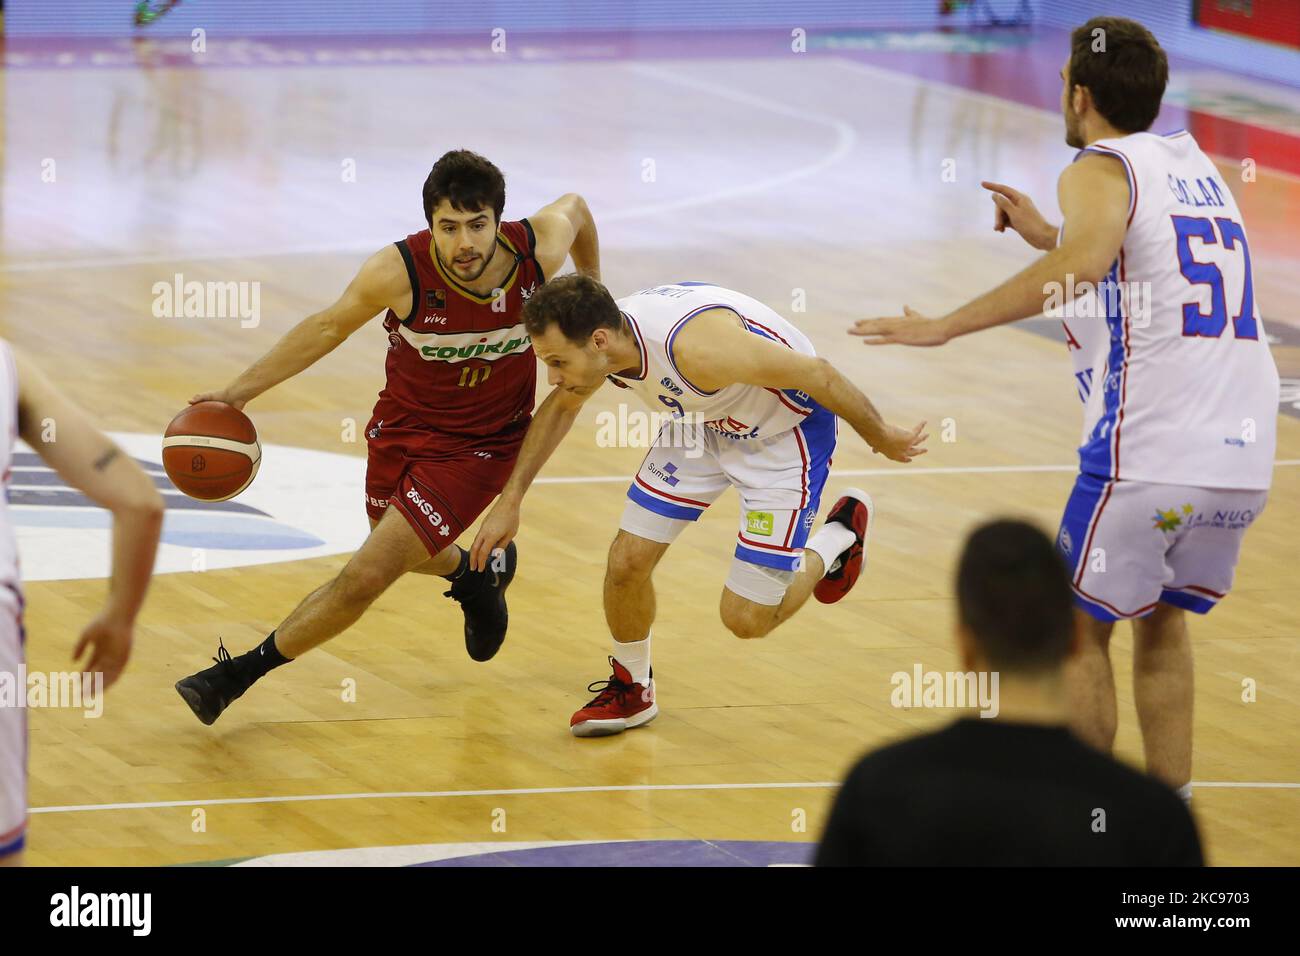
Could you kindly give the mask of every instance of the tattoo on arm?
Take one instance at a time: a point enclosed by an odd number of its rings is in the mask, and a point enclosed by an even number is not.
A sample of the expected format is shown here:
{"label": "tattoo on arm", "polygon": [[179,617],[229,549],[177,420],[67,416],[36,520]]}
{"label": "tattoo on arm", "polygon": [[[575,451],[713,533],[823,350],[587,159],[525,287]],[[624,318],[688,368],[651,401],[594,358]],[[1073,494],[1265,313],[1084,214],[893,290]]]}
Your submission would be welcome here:
{"label": "tattoo on arm", "polygon": [[94,462],[94,468],[98,471],[102,471],[117,458],[122,454],[119,449],[115,447],[107,451]]}

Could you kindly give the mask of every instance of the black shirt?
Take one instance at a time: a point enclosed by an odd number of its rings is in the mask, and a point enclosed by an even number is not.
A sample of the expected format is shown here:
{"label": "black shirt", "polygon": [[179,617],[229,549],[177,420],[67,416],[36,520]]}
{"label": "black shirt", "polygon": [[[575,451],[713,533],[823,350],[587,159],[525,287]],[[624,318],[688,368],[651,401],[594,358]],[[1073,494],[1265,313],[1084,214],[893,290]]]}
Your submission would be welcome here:
{"label": "black shirt", "polygon": [[1201,847],[1191,815],[1179,796],[1164,784],[1086,746],[1065,728],[967,717],[939,731],[888,746],[864,757],[853,769],[838,796],[815,861],[818,866],[871,865],[1013,865],[1202,866]]}

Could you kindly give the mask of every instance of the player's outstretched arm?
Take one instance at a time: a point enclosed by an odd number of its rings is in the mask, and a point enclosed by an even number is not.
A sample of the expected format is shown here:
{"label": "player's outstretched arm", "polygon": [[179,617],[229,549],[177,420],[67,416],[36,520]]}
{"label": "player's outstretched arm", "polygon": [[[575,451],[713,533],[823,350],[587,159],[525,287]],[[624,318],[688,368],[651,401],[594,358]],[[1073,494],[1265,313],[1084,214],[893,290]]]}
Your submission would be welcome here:
{"label": "player's outstretched arm", "polygon": [[547,277],[558,275],[567,257],[571,256],[576,271],[600,280],[600,265],[598,236],[594,219],[583,197],[575,193],[562,196],[529,218],[537,240],[536,257]]}
{"label": "player's outstretched arm", "polygon": [[1001,285],[940,319],[931,319],[905,307],[904,316],[859,320],[848,332],[864,337],[867,344],[941,345],[955,337],[1040,314],[1047,302],[1063,302],[1104,278],[1117,257],[1127,231],[1130,195],[1127,177],[1119,159],[1092,153],[1064,169],[1058,184],[1058,196],[1069,227],[1061,244]]}
{"label": "player's outstretched arm", "polygon": [[335,348],[360,327],[381,311],[394,306],[411,293],[410,282],[402,257],[395,245],[388,245],[367,260],[336,302],[325,309],[307,317],[284,335],[268,353],[258,360],[223,390],[194,395],[189,403],[212,400],[225,402],[241,409],[249,401],[276,385],[306,369]]}
{"label": "player's outstretched arm", "polygon": [[163,519],[164,500],[147,475],[106,436],[22,354],[15,351],[19,388],[18,403],[19,432],[26,443],[70,485],[113,514],[111,579],[105,608],[83,630],[73,656],[78,660],[87,648],[92,651],[85,670],[103,673],[106,688],[118,679],[129,657],[134,623],[148,588]]}
{"label": "player's outstretched arm", "polygon": [[570,430],[583,404],[599,388],[593,388],[585,392],[570,392],[563,388],[554,388],[541,404],[529,426],[512,472],[497,501],[482,523],[470,551],[470,567],[475,570],[485,570],[493,550],[507,546],[518,532],[522,499],[538,473]]}
{"label": "player's outstretched arm", "polygon": [[924,453],[924,421],[910,430],[887,424],[867,397],[824,358],[805,355],[741,328],[736,314],[728,309],[714,309],[696,316],[680,329],[673,349],[678,368],[699,387],[709,392],[736,383],[779,389],[795,389],[803,392],[849,424],[874,451],[896,461],[906,462]]}

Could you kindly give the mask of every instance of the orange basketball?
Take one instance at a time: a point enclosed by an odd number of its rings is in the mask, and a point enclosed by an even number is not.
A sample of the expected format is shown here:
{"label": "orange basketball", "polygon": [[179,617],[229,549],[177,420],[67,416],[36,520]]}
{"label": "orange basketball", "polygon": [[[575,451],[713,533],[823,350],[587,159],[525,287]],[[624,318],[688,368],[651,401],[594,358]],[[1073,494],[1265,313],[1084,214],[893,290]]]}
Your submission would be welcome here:
{"label": "orange basketball", "polygon": [[164,469],[176,488],[192,498],[210,501],[223,501],[234,497],[246,489],[256,475],[260,465],[261,451],[255,428],[249,418],[231,405],[222,402],[207,401],[190,405],[173,419],[164,433],[162,456]]}

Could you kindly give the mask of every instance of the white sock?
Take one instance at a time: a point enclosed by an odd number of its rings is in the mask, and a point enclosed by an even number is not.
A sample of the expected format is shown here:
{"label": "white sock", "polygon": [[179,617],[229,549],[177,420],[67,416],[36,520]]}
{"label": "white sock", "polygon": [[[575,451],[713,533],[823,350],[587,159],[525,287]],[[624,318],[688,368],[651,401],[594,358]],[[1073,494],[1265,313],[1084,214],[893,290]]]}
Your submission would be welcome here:
{"label": "white sock", "polygon": [[1192,786],[1190,782],[1177,789],[1177,794],[1189,808],[1192,800]]}
{"label": "white sock", "polygon": [[630,673],[633,682],[648,687],[651,664],[651,635],[649,632],[644,640],[633,642],[623,642],[613,641],[613,656]]}
{"label": "white sock", "polygon": [[813,551],[821,557],[824,565],[824,574],[830,572],[840,555],[855,543],[856,536],[853,530],[838,522],[827,522],[818,531],[814,533],[806,544],[804,549]]}

